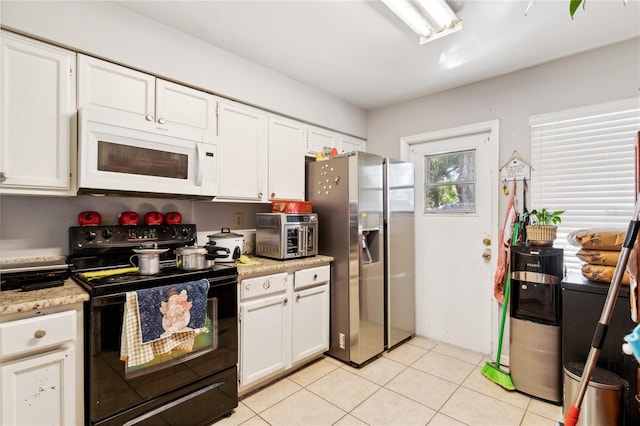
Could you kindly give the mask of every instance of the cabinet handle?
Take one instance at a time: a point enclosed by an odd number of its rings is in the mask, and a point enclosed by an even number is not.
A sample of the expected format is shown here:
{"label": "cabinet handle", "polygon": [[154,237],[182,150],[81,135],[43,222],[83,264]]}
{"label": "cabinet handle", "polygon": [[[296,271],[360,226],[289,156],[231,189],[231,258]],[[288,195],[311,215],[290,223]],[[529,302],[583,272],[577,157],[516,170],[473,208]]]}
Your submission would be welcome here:
{"label": "cabinet handle", "polygon": [[165,124],[166,122],[167,121],[163,118],[159,118],[158,121],[159,124]]}
{"label": "cabinet handle", "polygon": [[313,280],[315,280],[313,281],[317,280],[318,276],[317,274],[314,274]]}
{"label": "cabinet handle", "polygon": [[46,331],[44,330],[38,330],[34,332],[34,337],[38,339],[42,338],[46,335]]}
{"label": "cabinet handle", "polygon": [[7,177],[5,173],[6,172],[0,172],[0,183],[2,183],[6,181]]}
{"label": "cabinet handle", "polygon": [[288,302],[288,298],[285,297],[283,301],[283,304],[287,304]]}
{"label": "cabinet handle", "polygon": [[257,197],[261,199],[263,195],[263,194],[264,193],[260,192],[257,194],[259,196]]}
{"label": "cabinet handle", "polygon": [[271,199],[275,199],[275,193],[271,193]]}
{"label": "cabinet handle", "polygon": [[145,117],[147,121],[153,121],[153,116],[151,115],[146,115],[146,117]]}
{"label": "cabinet handle", "polygon": [[299,293],[297,296],[296,294],[296,302],[299,301],[299,300],[301,297]]}

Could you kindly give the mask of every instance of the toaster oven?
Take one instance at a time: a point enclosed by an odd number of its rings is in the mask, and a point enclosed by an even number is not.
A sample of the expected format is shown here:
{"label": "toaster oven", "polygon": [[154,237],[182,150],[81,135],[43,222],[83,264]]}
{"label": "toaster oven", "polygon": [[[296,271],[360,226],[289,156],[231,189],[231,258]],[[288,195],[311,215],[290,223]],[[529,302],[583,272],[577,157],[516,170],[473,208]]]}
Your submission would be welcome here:
{"label": "toaster oven", "polygon": [[257,213],[256,222],[256,255],[282,260],[317,255],[318,237],[317,238],[318,222],[317,214],[313,213]]}

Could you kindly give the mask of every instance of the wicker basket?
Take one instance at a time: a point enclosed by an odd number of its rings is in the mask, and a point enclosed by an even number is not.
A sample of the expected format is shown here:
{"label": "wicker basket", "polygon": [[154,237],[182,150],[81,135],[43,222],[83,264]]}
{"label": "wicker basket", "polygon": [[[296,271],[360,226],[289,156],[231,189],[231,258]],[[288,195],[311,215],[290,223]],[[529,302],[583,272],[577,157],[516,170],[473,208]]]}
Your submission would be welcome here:
{"label": "wicker basket", "polygon": [[557,226],[553,225],[530,225],[526,227],[527,238],[530,244],[536,246],[552,246],[554,241],[556,238]]}

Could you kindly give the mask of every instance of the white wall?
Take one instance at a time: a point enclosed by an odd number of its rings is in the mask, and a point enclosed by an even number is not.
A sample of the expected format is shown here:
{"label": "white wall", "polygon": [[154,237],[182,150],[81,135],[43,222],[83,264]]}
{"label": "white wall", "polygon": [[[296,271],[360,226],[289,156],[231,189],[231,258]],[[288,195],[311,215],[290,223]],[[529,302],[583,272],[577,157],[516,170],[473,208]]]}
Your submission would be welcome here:
{"label": "white wall", "polygon": [[[367,150],[383,155],[400,158],[400,138],[407,136],[499,119],[500,158],[499,164],[504,164],[515,150],[526,160],[530,160],[530,116],[640,96],[640,38],[628,41],[559,60],[492,79],[421,98],[370,111]],[[429,304],[442,302],[425,300],[425,291],[420,288],[426,284],[418,280],[416,291],[417,309],[430,309]],[[501,187],[495,189],[499,194],[498,226],[502,226],[508,197],[503,195]],[[495,302],[492,314],[494,354],[496,346],[499,312],[499,306]],[[503,347],[503,362],[508,363],[508,328]],[[417,332],[424,335],[429,328],[427,324],[417,323]]]}
{"label": "white wall", "polygon": [[234,54],[210,45],[146,18],[110,2],[102,1],[4,1],[0,2],[0,21],[3,27],[69,48],[116,62],[246,103],[337,131],[366,139],[366,111],[346,102],[244,59]]}
{"label": "white wall", "polygon": [[526,161],[530,158],[530,139],[529,116],[640,96],[640,37],[631,40],[484,81],[425,97],[370,111],[369,116],[367,150],[383,155],[400,158],[400,137],[498,119],[500,130],[500,164],[504,164],[516,149]]}

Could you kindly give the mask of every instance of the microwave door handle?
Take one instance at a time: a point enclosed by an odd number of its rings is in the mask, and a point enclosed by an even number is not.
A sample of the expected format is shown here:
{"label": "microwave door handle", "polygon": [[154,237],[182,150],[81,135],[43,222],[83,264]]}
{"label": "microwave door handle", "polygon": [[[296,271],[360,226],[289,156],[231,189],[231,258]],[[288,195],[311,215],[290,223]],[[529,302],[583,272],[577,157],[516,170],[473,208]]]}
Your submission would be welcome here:
{"label": "microwave door handle", "polygon": [[197,165],[196,185],[201,186],[204,179],[206,159],[206,150],[203,143],[197,143],[196,146],[197,159],[196,157],[197,162],[196,167]]}

